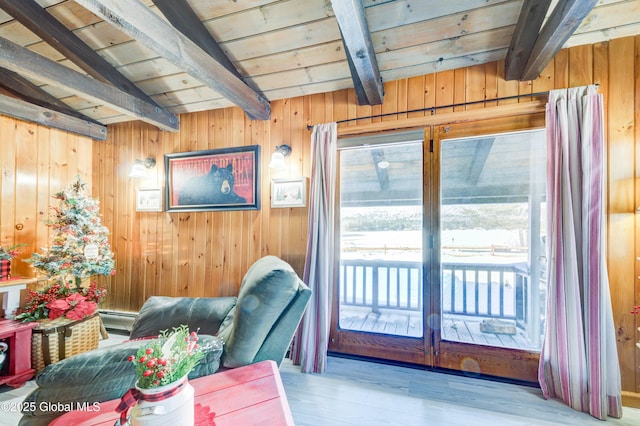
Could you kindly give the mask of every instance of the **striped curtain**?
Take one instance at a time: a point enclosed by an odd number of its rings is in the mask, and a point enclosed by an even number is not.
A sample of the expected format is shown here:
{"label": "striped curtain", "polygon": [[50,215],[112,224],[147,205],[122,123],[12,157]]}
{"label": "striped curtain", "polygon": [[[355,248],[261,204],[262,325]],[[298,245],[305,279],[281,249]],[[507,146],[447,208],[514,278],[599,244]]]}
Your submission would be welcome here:
{"label": "striped curtain", "polygon": [[604,194],[606,176],[602,95],[598,94],[596,85],[550,91],[546,112],[548,155],[547,176],[548,180],[547,231],[549,246],[547,316],[544,342],[540,357],[539,380],[545,398],[557,397],[574,409],[588,413],[599,419],[622,416],[620,375],[605,256],[605,223]]}
{"label": "striped curtain", "polygon": [[311,300],[294,340],[292,350],[292,357],[294,365],[300,365],[303,373],[321,373],[325,371],[330,328],[332,287],[334,282],[335,265],[334,217],[335,207],[336,181],[337,123],[315,125],[311,137],[311,166],[308,233],[303,281],[312,289]]}

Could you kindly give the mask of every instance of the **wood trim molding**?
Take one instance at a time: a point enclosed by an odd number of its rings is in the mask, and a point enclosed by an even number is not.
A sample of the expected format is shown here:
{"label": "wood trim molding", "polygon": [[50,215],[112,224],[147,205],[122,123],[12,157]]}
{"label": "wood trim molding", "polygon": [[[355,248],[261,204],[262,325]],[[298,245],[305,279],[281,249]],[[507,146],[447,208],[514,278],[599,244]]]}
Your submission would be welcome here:
{"label": "wood trim molding", "polygon": [[513,116],[529,115],[545,112],[546,100],[535,100],[535,101],[478,109],[437,114],[422,117],[418,117],[401,120],[387,121],[357,125],[342,124],[338,126],[338,136],[350,136],[394,130],[407,129],[475,121]]}
{"label": "wood trim molding", "polygon": [[636,408],[640,408],[640,393],[638,393],[627,391],[622,391],[622,405],[628,407]]}

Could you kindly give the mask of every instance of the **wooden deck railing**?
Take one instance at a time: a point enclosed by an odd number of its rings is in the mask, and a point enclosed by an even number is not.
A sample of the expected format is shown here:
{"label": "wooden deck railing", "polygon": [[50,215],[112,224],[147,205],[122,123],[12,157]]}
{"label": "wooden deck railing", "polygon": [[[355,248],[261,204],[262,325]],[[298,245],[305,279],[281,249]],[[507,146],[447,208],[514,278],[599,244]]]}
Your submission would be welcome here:
{"label": "wooden deck railing", "polygon": [[340,265],[340,303],[344,305],[371,307],[373,312],[378,313],[381,307],[399,310],[412,310],[421,311],[423,299],[422,294],[422,264],[418,262],[395,261],[341,260]]}
{"label": "wooden deck railing", "polygon": [[[454,263],[443,263],[442,268],[442,312],[446,314],[465,315],[479,317],[514,319],[520,323],[524,323],[528,320],[526,311],[529,277],[524,265],[467,264]],[[380,308],[399,310],[421,311],[423,302],[423,283],[422,263],[404,261],[356,260],[340,260],[340,304],[345,305],[371,307],[373,312],[379,313]]]}
{"label": "wooden deck railing", "polygon": [[442,313],[480,317],[515,319],[521,322],[526,322],[526,297],[529,278],[524,265],[476,264],[461,264],[447,263],[443,265],[442,284]]}

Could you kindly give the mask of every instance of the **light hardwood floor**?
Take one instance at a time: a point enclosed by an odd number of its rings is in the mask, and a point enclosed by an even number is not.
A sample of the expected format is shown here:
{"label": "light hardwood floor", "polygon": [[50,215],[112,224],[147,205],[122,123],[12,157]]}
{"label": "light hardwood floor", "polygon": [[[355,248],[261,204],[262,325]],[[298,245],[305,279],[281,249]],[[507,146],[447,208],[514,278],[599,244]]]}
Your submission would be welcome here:
{"label": "light hardwood floor", "polygon": [[[299,367],[293,366],[289,360],[285,360],[280,369],[282,379],[296,426],[334,426],[355,425],[359,426],[394,425],[402,426],[441,425],[451,426],[560,425],[620,425],[635,426],[640,425],[640,409],[624,407],[623,419],[610,419],[608,423],[603,423],[586,414],[572,410],[556,400],[544,400],[539,389],[535,388],[410,368],[329,356],[327,372],[321,375],[300,373]],[[0,402],[20,402],[36,385],[31,381],[19,390],[0,385]],[[20,418],[19,413],[0,411],[0,425],[15,426]],[[121,342],[126,337],[110,332],[109,339],[100,341],[100,347]]]}
{"label": "light hardwood floor", "polygon": [[279,368],[296,426],[391,425],[405,426],[438,425],[454,426],[557,425],[640,425],[640,409],[624,408],[622,419],[611,419],[606,423],[567,407],[557,400],[544,400],[538,388],[509,384],[416,369],[334,357],[329,357],[327,372],[321,375],[303,374],[287,360]]}

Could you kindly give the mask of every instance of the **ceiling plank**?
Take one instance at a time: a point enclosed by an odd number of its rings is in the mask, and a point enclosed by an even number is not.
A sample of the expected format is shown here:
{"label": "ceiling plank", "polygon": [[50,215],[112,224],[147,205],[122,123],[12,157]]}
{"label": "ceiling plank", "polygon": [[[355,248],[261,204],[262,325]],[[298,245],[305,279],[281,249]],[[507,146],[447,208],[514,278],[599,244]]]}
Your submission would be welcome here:
{"label": "ceiling plank", "polygon": [[505,61],[505,80],[518,80],[522,74],[527,63],[552,0],[525,0],[522,6]]}
{"label": "ceiling plank", "polygon": [[547,65],[558,52],[584,19],[591,11],[599,0],[559,0],[551,15],[545,24],[535,42],[528,61],[520,78],[521,81],[532,80],[536,79]]}
{"label": "ceiling plank", "polygon": [[78,72],[29,50],[0,36],[0,66],[34,80],[60,87],[82,98],[88,98],[107,105],[130,116],[134,117],[154,125],[164,130],[177,131],[179,127],[178,117],[154,105],[121,91],[110,85]]}
{"label": "ceiling plank", "polygon": [[80,113],[71,107],[34,84],[30,81],[13,72],[0,67],[0,86],[6,91],[14,96],[27,102],[45,108],[57,111],[64,114],[76,117],[80,119],[93,122],[98,124],[98,122]]}
{"label": "ceiling plank", "polygon": [[248,116],[253,119],[266,120],[270,118],[270,103],[262,97],[200,48],[186,36],[178,31],[138,0],[131,0],[124,2],[113,0],[75,0],[89,10],[107,21],[175,65],[179,67],[243,109]]}
{"label": "ceiling plank", "polygon": [[45,108],[8,96],[0,94],[0,114],[20,119],[25,121],[37,123],[48,127],[55,128],[99,140],[106,140],[107,134],[107,130],[106,126],[61,113],[61,112]]}
{"label": "ceiling plank", "polygon": [[[363,6],[361,0],[330,0],[340,29],[347,54],[350,60],[350,67],[352,71],[352,77],[356,91],[361,90],[356,86],[360,85],[366,97],[367,105],[378,105],[383,103],[384,91],[382,81],[369,31]],[[360,95],[357,101],[361,102]]]}
{"label": "ceiling plank", "polygon": [[117,88],[148,103],[156,105],[152,99],[125,77],[113,66],[85,43],[33,0],[0,0],[0,7],[23,25],[90,75],[103,82],[111,84]]}

